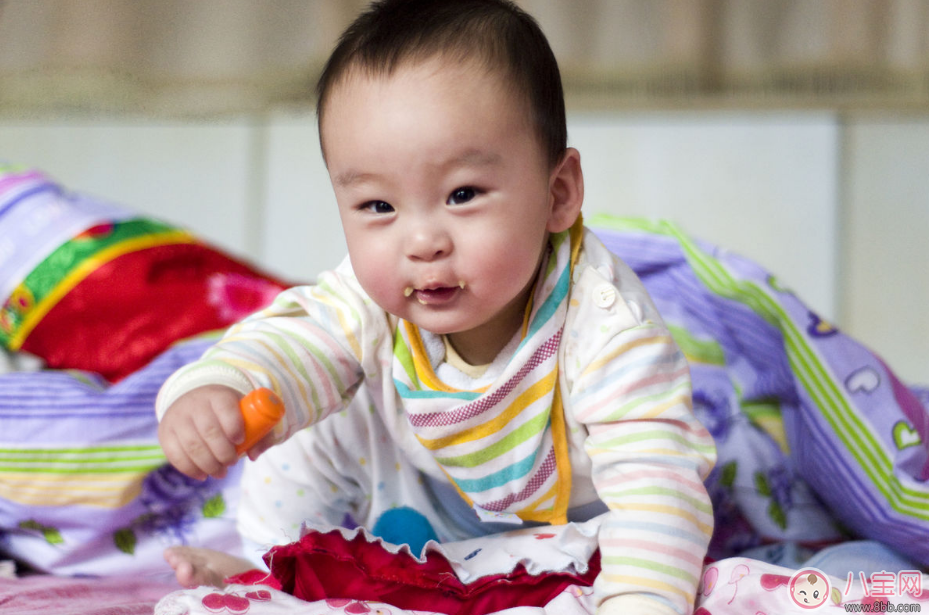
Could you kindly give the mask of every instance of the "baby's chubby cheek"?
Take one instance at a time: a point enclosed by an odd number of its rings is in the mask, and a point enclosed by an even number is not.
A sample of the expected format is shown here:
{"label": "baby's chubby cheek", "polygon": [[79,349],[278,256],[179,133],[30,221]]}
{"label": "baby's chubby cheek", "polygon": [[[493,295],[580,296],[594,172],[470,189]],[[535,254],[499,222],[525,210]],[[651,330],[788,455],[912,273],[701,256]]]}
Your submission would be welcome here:
{"label": "baby's chubby cheek", "polygon": [[399,279],[388,272],[380,269],[369,270],[365,269],[359,270],[355,269],[355,274],[362,287],[368,295],[379,307],[392,314],[399,315],[405,303],[405,299]]}

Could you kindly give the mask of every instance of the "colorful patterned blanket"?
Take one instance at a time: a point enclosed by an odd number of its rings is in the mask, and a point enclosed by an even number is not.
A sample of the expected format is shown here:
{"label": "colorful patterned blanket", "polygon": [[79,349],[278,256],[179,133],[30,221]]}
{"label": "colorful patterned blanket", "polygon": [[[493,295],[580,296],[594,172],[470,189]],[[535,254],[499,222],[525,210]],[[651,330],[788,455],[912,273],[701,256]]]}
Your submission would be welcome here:
{"label": "colorful patterned blanket", "polygon": [[926,388],[904,386],[881,358],[809,309],[786,285],[752,261],[696,240],[671,223],[597,217],[590,221],[611,250],[625,260],[640,275],[691,364],[696,412],[713,434],[719,450],[719,462],[708,483],[714,501],[717,528],[711,554],[726,557],[763,542],[790,540],[817,545],[856,535],[884,542],[924,565],[929,564],[929,394]]}
{"label": "colorful patterned blanket", "polygon": [[284,284],[194,237],[191,233],[174,225],[135,214],[131,210],[95,197],[70,192],[38,171],[0,164],[0,346],[13,351],[24,351],[40,356],[50,368],[83,369],[115,382],[142,367],[175,341],[205,331],[226,327],[240,317],[263,306]]}
{"label": "colorful patterned blanket", "polygon": [[234,549],[235,473],[224,481],[193,482],[166,465],[157,439],[153,405],[159,387],[171,372],[198,357],[211,341],[197,338],[175,347],[178,340],[221,328],[268,303],[284,284],[169,224],[137,215],[128,208],[67,190],[38,171],[0,164],[0,351],[15,356],[36,355],[49,370],[0,374],[0,552],[37,569],[62,574],[166,573],[161,553],[166,544],[192,542]]}

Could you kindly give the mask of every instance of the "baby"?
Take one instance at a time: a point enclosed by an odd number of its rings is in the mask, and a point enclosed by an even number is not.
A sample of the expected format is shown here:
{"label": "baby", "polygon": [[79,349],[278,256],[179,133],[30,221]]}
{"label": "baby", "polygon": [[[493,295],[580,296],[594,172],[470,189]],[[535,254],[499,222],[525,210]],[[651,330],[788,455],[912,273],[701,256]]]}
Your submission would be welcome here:
{"label": "baby", "polygon": [[[348,513],[368,528],[386,510],[401,503],[422,513],[440,540],[458,540],[532,523],[562,524],[603,515],[599,539],[603,568],[594,585],[600,613],[690,614],[712,526],[712,511],[703,483],[715,460],[713,440],[692,414],[688,366],[636,276],[581,225],[583,182],[579,152],[567,146],[564,104],[558,67],[544,35],[533,20],[507,0],[387,0],[373,5],[345,32],[320,78],[318,108],[321,145],[337,201],[350,257],[336,270],[322,274],[317,284],[285,290],[269,308],[233,327],[200,361],[177,372],[159,393],[160,439],[170,463],[191,477],[221,476],[236,459],[235,446],[244,437],[238,399],[256,387],[270,387],[282,397],[288,412],[275,431],[250,450],[240,514],[240,532],[257,543],[273,542],[302,516],[337,523]],[[182,583],[216,582],[244,566],[226,556],[176,548],[165,554]]]}

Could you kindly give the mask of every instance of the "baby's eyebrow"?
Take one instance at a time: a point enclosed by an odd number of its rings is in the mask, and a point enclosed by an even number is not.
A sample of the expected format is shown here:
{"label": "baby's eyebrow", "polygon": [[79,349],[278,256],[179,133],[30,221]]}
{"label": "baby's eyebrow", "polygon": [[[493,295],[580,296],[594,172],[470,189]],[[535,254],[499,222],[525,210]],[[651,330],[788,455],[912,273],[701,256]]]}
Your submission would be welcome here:
{"label": "baby's eyebrow", "polygon": [[[477,149],[469,149],[458,155],[453,156],[443,162],[436,165],[437,168],[446,170],[464,167],[485,167],[499,165],[504,159],[499,153],[482,151]],[[375,181],[380,178],[378,174],[350,169],[342,173],[335,175],[332,179],[334,185],[344,189],[358,184]]]}
{"label": "baby's eyebrow", "polygon": [[376,174],[356,171],[354,170],[350,170],[337,175],[333,179],[333,183],[337,186],[342,187],[346,187],[374,180],[378,177]]}
{"label": "baby's eyebrow", "polygon": [[442,166],[450,168],[459,167],[478,167],[498,165],[502,160],[502,156],[495,152],[487,152],[475,149],[471,149],[449,159]]}

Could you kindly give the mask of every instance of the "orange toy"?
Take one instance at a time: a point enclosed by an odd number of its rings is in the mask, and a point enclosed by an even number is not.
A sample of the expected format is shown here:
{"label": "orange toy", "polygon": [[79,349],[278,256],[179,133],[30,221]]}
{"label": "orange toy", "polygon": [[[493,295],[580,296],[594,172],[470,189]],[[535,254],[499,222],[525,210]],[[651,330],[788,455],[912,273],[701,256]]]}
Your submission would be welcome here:
{"label": "orange toy", "polygon": [[279,396],[268,388],[259,388],[248,393],[240,402],[240,407],[245,425],[245,440],[236,449],[237,453],[241,455],[247,451],[266,435],[284,416],[285,410],[283,402]]}

